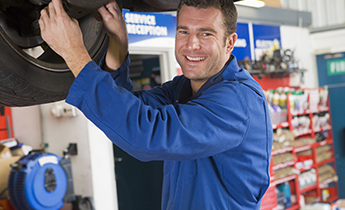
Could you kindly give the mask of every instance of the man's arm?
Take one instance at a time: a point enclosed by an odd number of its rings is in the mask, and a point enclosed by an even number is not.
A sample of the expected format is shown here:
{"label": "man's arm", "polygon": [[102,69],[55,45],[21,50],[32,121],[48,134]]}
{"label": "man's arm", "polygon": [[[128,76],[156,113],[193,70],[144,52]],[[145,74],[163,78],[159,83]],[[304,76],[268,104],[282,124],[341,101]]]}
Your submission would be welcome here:
{"label": "man's arm", "polygon": [[116,70],[126,61],[128,50],[128,36],[126,28],[126,24],[124,20],[122,15],[122,11],[119,7],[115,1],[110,1],[110,2],[101,7],[93,13],[94,17],[99,21],[103,21],[103,23],[106,29],[107,33],[109,37],[109,47],[106,55],[105,62],[104,70],[109,71],[107,72],[112,72]]}
{"label": "man's arm", "polygon": [[[52,49],[64,59],[68,66],[76,77],[85,66],[88,63],[92,60],[87,51],[84,45],[81,31],[77,20],[69,17],[63,7],[61,0],[52,0],[48,7],[41,11],[41,16],[39,23],[41,30],[41,36]],[[126,26],[120,9],[114,0],[96,10],[98,11],[94,13],[97,20],[102,20],[109,36],[109,48],[106,57],[106,63],[105,70],[110,71],[115,71],[126,60],[126,56],[128,52],[128,36],[126,30]]]}
{"label": "man's arm", "polygon": [[[104,132],[112,142],[134,157],[142,161],[159,160],[188,160],[207,157],[226,151],[239,145],[242,141],[248,129],[249,115],[239,89],[236,85],[226,85],[214,90],[209,89],[210,93],[185,104],[170,104],[166,103],[167,98],[161,97],[157,100],[147,95],[143,98],[135,95],[114,83],[109,74],[99,69],[95,69],[96,64],[91,62],[84,69],[73,84],[67,97],[66,102],[80,109],[88,119]],[[169,84],[168,90],[174,89],[174,84]],[[145,105],[149,99],[149,105]],[[166,91],[164,95],[168,96]],[[151,93],[146,91],[145,94]]]}

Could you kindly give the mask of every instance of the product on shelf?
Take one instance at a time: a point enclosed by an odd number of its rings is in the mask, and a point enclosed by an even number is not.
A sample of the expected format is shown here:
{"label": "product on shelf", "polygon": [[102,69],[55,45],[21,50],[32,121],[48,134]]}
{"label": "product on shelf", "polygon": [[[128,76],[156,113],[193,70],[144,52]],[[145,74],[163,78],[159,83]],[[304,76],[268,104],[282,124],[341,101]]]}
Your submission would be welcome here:
{"label": "product on shelf", "polygon": [[292,175],[297,174],[300,172],[296,170],[293,166],[288,166],[290,167],[287,167],[280,169],[274,171],[274,175],[276,179],[281,179]]}
{"label": "product on shelf", "polygon": [[297,136],[298,136],[309,133],[310,131],[310,120],[309,116],[305,115],[301,116],[294,116],[291,122],[291,124],[293,128],[293,133]]}
{"label": "product on shelf", "polygon": [[270,90],[265,92],[266,98],[268,102],[269,106],[270,115],[272,124],[277,124],[288,121],[287,120],[287,94],[292,90],[289,88],[279,88],[276,90]]}
{"label": "product on shelf", "polygon": [[[322,203],[313,203],[315,204],[306,205],[308,206],[304,206],[299,210],[329,210],[333,209],[330,204]],[[312,198],[310,202],[313,202],[313,200]]]}
{"label": "product on shelf", "polygon": [[315,136],[315,140],[316,142],[320,142],[326,140],[328,137],[328,132],[318,132],[320,133],[316,133]]}
{"label": "product on shelf", "polygon": [[328,91],[328,87],[326,86],[322,88],[319,88],[319,96],[320,98],[319,103],[319,107],[327,107],[328,95],[329,95]]}
{"label": "product on shelf", "polygon": [[317,162],[321,162],[329,159],[332,158],[333,154],[331,145],[323,145],[325,146],[321,146],[316,149],[317,158]]}
{"label": "product on shelf", "polygon": [[322,201],[327,201],[330,197],[330,193],[328,189],[323,189],[321,193],[322,193]]}
{"label": "product on shelf", "polygon": [[273,146],[272,150],[282,149],[281,148],[292,146],[291,145],[295,139],[295,135],[290,131],[286,129],[283,129],[279,128],[278,130],[277,128],[275,132],[273,132]]}
{"label": "product on shelf", "polygon": [[314,191],[309,191],[311,192],[308,192],[303,195],[304,197],[305,204],[313,204],[320,201],[318,194]]}
{"label": "product on shelf", "polygon": [[298,152],[296,153],[297,157],[297,161],[298,161],[295,165],[296,168],[300,170],[304,170],[309,169],[313,166],[314,163],[313,158],[313,153],[312,149],[309,149],[304,151]]}
{"label": "product on shelf", "polygon": [[275,166],[279,164],[286,163],[292,161],[294,161],[294,157],[292,153],[290,152],[286,153],[280,154],[277,155],[274,155],[272,159],[273,161],[273,165]]}
{"label": "product on shelf", "polygon": [[292,206],[291,197],[291,193],[290,186],[288,182],[285,182],[277,186],[277,189],[282,196],[283,194],[283,204],[285,209],[290,208]]}
{"label": "product on shelf", "polygon": [[312,168],[308,171],[302,172],[299,176],[298,181],[299,179],[299,185],[300,189],[302,189],[315,185],[317,183],[317,179],[316,170]]}
{"label": "product on shelf", "polygon": [[322,182],[328,179],[334,179],[334,181],[337,181],[338,178],[334,169],[331,165],[326,165],[328,164],[324,165],[323,165],[319,167],[318,168],[319,182]]}
{"label": "product on shelf", "polygon": [[284,192],[282,192],[277,189],[277,193],[275,194],[277,194],[278,206],[279,209],[285,209],[285,199]]}
{"label": "product on shelf", "polygon": [[315,131],[326,130],[330,129],[330,114],[326,112],[327,113],[322,113],[314,114],[313,117],[313,128]]}
{"label": "product on shelf", "polygon": [[297,139],[290,144],[296,148],[298,148],[306,146],[311,145],[316,142],[315,139],[311,138],[299,138]]}

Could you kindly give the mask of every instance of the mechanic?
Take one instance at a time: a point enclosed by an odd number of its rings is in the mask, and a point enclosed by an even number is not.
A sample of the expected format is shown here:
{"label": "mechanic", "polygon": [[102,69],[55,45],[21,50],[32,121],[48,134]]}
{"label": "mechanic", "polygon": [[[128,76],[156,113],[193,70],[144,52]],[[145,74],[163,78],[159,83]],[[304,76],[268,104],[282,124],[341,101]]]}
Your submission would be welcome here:
{"label": "mechanic", "polygon": [[182,69],[184,75],[175,77],[174,79],[148,91],[132,92],[132,84],[128,76],[129,67],[128,44],[128,36],[121,10],[113,0],[97,10],[95,17],[103,22],[110,39],[109,48],[99,66],[92,61],[85,48],[77,21],[68,17],[61,4],[61,0],[54,0],[41,13],[40,25],[42,37],[53,50],[63,57],[76,78],[70,89],[66,102],[78,107],[87,117],[105,133],[112,142],[134,157],[142,161],[164,160],[164,172],[162,196],[162,209],[197,210],[207,209],[216,210],[226,209],[239,210],[249,210],[260,209],[261,199],[270,183],[269,169],[272,143],[272,128],[265,96],[260,86],[245,69],[238,67],[236,59],[232,52],[236,39],[237,12],[232,0],[181,0],[177,12],[177,29],[175,49],[175,56]]}

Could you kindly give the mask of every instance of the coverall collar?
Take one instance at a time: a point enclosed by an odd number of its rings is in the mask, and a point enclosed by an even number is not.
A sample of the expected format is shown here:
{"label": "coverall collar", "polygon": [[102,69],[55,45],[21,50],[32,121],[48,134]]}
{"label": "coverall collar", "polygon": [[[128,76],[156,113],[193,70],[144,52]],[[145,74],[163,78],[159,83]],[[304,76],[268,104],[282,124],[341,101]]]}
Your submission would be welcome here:
{"label": "coverall collar", "polygon": [[236,65],[237,67],[237,62],[235,56],[231,54],[230,58],[229,59],[224,66],[218,73],[214,75],[206,81],[194,95],[192,95],[192,90],[190,82],[190,79],[186,78],[181,89],[180,90],[178,98],[179,103],[186,103],[190,100],[198,98],[202,95],[202,92],[206,90],[210,87],[220,82],[224,79],[223,74],[224,70],[228,68],[227,67],[233,63],[235,63],[231,61],[235,60]]}

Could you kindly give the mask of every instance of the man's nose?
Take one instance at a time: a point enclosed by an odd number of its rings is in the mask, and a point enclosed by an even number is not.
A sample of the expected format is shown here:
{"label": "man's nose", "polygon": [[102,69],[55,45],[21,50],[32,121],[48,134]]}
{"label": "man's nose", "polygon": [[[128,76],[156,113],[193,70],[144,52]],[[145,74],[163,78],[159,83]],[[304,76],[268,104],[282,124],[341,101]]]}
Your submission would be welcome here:
{"label": "man's nose", "polygon": [[188,49],[191,50],[196,50],[200,49],[200,41],[197,35],[190,35],[188,39],[187,46]]}

